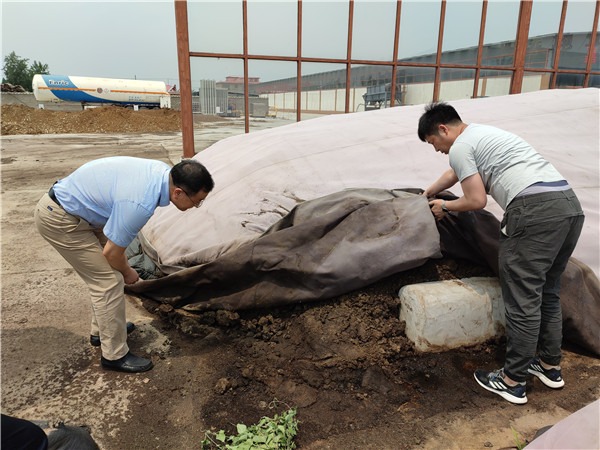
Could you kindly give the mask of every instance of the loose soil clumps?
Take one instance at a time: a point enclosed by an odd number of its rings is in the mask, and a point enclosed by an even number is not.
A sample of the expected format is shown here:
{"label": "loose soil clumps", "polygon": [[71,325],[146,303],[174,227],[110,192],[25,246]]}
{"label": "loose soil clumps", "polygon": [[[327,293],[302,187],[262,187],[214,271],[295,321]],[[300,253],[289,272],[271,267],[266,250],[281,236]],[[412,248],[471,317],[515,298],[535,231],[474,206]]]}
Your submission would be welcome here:
{"label": "loose soil clumps", "polygon": [[[446,259],[432,260],[421,267],[389,277],[368,287],[326,301],[300,304],[289,307],[235,312],[217,311],[194,314],[148,300],[143,301],[144,306],[183,333],[199,339],[199,345],[215,346],[222,350],[214,361],[215,366],[222,367],[222,374],[213,388],[211,398],[202,408],[204,421],[213,428],[233,431],[230,419],[234,416],[238,422],[253,423],[266,413],[260,406],[267,399],[277,399],[292,407],[300,407],[301,432],[298,438],[298,445],[305,436],[311,441],[347,431],[368,429],[390,418],[404,405],[425,403],[434,408],[438,401],[447,407],[461,408],[469,396],[458,395],[453,379],[460,378],[455,372],[474,369],[454,366],[458,354],[468,352],[484,364],[498,351],[499,341],[443,354],[419,354],[404,334],[404,325],[399,319],[400,302],[397,293],[403,285],[429,281],[479,276],[492,276],[490,270],[467,262]],[[333,413],[337,420],[329,420]],[[448,378],[449,372],[457,376]]]}

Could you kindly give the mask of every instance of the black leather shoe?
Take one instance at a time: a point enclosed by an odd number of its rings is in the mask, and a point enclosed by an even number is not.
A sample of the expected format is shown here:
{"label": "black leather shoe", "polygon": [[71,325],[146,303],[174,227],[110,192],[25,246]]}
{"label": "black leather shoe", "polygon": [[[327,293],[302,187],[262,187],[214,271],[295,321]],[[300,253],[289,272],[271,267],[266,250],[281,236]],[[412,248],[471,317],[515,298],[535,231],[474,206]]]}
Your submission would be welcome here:
{"label": "black leather shoe", "polygon": [[133,373],[144,372],[153,368],[153,362],[151,361],[134,355],[129,351],[125,356],[117,360],[108,360],[101,356],[101,366],[105,369]]}
{"label": "black leather shoe", "polygon": [[[90,343],[91,345],[96,347],[101,345],[100,336],[90,335]],[[130,322],[126,323],[127,334],[129,334],[134,331],[135,327],[134,323]]]}

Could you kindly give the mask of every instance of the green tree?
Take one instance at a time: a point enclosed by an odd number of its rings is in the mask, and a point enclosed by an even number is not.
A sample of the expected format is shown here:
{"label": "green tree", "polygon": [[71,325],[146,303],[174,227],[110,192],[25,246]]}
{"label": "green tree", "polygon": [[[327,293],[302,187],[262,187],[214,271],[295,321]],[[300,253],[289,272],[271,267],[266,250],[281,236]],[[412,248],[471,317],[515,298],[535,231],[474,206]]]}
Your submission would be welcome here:
{"label": "green tree", "polygon": [[51,73],[49,71],[48,64],[44,64],[40,62],[36,61],[34,61],[29,70],[32,79],[35,74],[47,74]]}
{"label": "green tree", "polygon": [[17,56],[14,51],[4,58],[4,64],[2,68],[4,75],[2,79],[2,83],[8,83],[21,86],[28,91],[32,91],[32,79],[35,74],[49,74],[48,65],[37,61],[34,61],[31,67],[28,67],[28,59]]}

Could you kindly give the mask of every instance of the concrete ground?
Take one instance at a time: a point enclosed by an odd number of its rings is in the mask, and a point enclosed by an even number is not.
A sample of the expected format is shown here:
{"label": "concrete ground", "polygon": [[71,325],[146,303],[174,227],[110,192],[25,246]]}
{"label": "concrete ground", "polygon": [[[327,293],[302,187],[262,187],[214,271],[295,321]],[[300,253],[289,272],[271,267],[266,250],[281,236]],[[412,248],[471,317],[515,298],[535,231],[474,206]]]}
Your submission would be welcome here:
{"label": "concrete ground", "polygon": [[[178,138],[176,134],[143,137],[137,136],[69,135],[4,137],[2,143],[2,412],[31,420],[67,421],[78,426],[94,422],[105,424],[102,438],[118,433],[128,414],[129,405],[134,401],[136,389],[148,383],[148,377],[136,376],[126,377],[101,371],[99,364],[100,352],[89,346],[90,304],[86,286],[56,251],[40,237],[33,225],[33,210],[37,202],[53,183],[89,160],[116,154],[154,158],[170,162],[169,152],[176,156]],[[154,319],[134,302],[128,302],[128,319],[134,321],[143,340],[137,340],[132,351],[145,354],[153,350],[163,354],[169,350],[169,339],[154,324]]]}
{"label": "concrete ground", "polygon": [[[63,421],[73,425],[90,425],[100,447],[106,449],[129,448],[199,448],[204,428],[195,404],[184,392],[191,389],[211,391],[213,384],[214,368],[207,364],[207,355],[219,349],[207,349],[162,324],[159,318],[147,312],[135,298],[128,298],[128,318],[138,326],[130,340],[131,351],[142,356],[151,355],[156,367],[150,372],[134,375],[103,371],[100,367],[100,350],[89,345],[90,306],[87,289],[68,264],[38,234],[33,225],[33,209],[39,199],[56,180],[68,174],[87,161],[111,155],[125,155],[152,158],[175,164],[181,158],[181,133],[156,134],[11,136],[2,138],[1,183],[2,218],[1,223],[2,364],[1,368],[2,412],[31,420]],[[534,404],[519,408],[506,404],[473,418],[465,411],[442,418],[436,435],[421,437],[419,448],[497,448],[510,446],[513,441],[509,423],[530,438],[542,426],[554,423],[600,396],[598,377],[600,360],[566,351],[564,364],[568,367],[586,367],[585,371],[571,374],[573,383],[550,403]],[[224,137],[244,131],[242,127],[208,128],[196,137],[197,151]],[[343,448],[339,436],[313,444],[310,448]]]}
{"label": "concrete ground", "polygon": [[[157,377],[168,381],[170,369],[177,363],[179,370],[193,371],[184,367],[204,366],[201,354],[188,359],[179,357],[171,360],[173,338],[178,339],[177,333],[162,328],[160,320],[146,311],[136,299],[128,298],[127,317],[136,324],[135,338],[130,339],[130,346],[135,354],[161,359],[152,373],[132,375],[103,371],[100,367],[100,350],[89,345],[90,302],[87,288],[73,270],[36,231],[33,222],[33,210],[39,199],[55,181],[67,175],[86,162],[98,158],[118,155],[151,158],[174,164],[182,160],[182,133],[170,132],[157,134],[83,135],[36,135],[2,136],[1,161],[1,333],[1,401],[2,413],[35,421],[48,421],[52,424],[92,425],[93,435],[102,448],[134,448],[115,446],[115,442],[127,442],[136,437],[123,438],[123,426],[131,415],[131,407],[156,387]],[[218,140],[244,132],[243,119],[236,119],[224,126],[220,123],[206,125],[196,138],[196,151],[200,151]],[[156,443],[158,448],[194,448],[201,440],[200,430],[191,430],[190,443],[184,438]],[[252,130],[273,126],[273,121],[254,119]],[[197,382],[202,383],[209,371],[196,371]],[[293,119],[281,118],[276,123],[280,125],[291,123]],[[178,406],[174,414],[186,415]],[[162,387],[170,392],[169,381]],[[138,448],[149,448],[146,442]]]}

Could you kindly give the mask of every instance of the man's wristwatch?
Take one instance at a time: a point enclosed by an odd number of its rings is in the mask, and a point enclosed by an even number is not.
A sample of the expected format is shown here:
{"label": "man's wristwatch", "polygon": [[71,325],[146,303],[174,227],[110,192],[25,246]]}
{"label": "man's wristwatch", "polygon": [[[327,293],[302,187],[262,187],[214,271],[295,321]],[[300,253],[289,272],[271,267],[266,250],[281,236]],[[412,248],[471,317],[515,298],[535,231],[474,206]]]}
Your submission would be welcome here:
{"label": "man's wristwatch", "polygon": [[446,201],[445,199],[442,203],[441,207],[444,212],[448,213],[450,212],[446,207],[445,205]]}

